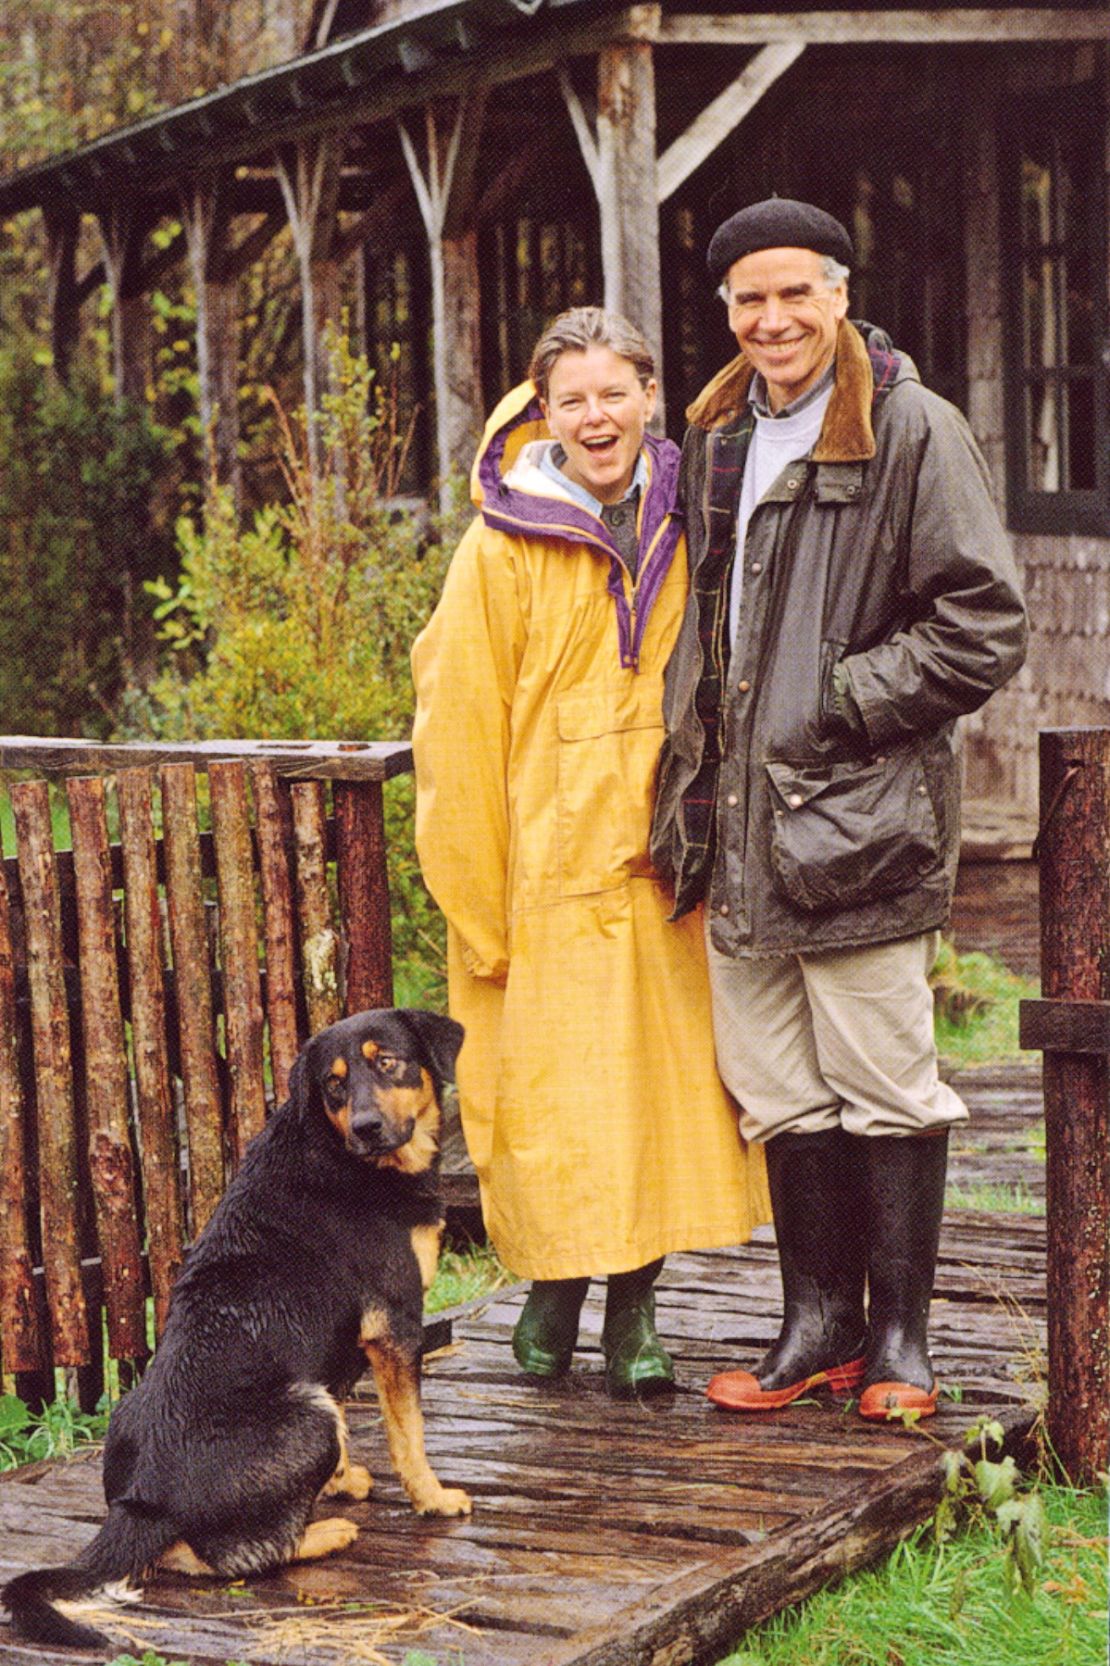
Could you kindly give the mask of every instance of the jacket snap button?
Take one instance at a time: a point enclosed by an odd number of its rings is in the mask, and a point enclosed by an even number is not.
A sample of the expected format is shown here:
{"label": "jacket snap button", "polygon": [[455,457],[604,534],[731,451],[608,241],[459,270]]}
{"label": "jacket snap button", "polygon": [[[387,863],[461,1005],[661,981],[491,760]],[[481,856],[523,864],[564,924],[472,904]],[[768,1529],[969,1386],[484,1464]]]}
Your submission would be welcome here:
{"label": "jacket snap button", "polygon": [[787,484],[788,489],[796,489],[799,483],[797,479],[791,478],[793,479],[788,479]]}
{"label": "jacket snap button", "polygon": [[739,692],[744,693],[748,692],[751,686],[749,680],[743,679],[737,685]]}
{"label": "jacket snap button", "polygon": [[790,807],[796,809],[802,806],[804,801],[801,794],[796,792],[790,794],[787,801]]}
{"label": "jacket snap button", "polygon": [[884,766],[887,760],[885,755],[877,755],[875,759],[876,764]]}
{"label": "jacket snap button", "polygon": [[753,562],[750,569],[753,574],[759,574],[762,570],[762,563],[758,562]]}
{"label": "jacket snap button", "polygon": [[920,796],[925,796],[927,792],[927,789],[925,785],[919,785],[916,790],[917,794]]}
{"label": "jacket snap button", "polygon": [[729,905],[726,903],[722,903],[719,907],[718,911],[720,915],[727,916],[730,911]]}
{"label": "jacket snap button", "polygon": [[731,793],[727,797],[727,801],[728,806],[733,807],[737,806],[738,802],[738,795]]}

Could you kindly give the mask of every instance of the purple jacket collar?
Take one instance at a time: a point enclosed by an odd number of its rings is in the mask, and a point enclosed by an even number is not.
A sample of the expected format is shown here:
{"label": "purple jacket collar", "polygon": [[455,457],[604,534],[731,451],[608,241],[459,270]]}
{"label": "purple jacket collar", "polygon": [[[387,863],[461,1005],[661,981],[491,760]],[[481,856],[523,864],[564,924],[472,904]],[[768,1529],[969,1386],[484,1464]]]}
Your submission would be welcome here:
{"label": "purple jacket collar", "polygon": [[482,490],[481,513],[487,525],[510,534],[579,546],[584,543],[609,557],[608,589],[616,608],[621,666],[637,671],[641,646],[649,615],[671,563],[683,527],[677,497],[680,451],[672,441],[645,435],[649,479],[641,504],[638,566],[631,606],[624,591],[625,564],[603,520],[572,500],[520,491],[508,484],[500,472],[506,444],[518,425],[543,421],[537,398],[530,400],[492,436],[478,464],[478,480]]}

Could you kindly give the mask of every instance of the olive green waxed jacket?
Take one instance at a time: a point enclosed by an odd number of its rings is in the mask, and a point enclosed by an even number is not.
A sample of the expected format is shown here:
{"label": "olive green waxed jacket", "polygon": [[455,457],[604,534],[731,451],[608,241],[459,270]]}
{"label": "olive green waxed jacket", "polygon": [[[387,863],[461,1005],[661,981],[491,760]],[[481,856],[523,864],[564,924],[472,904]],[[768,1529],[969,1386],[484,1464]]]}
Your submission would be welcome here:
{"label": "olive green waxed jacket", "polygon": [[[752,370],[742,355],[723,370],[689,409],[682,476],[692,590],[665,683],[666,739],[659,762],[650,854],[659,873],[674,886],[676,918],[705,897],[716,948],[740,956],[859,945],[896,939],[941,925],[947,917],[958,857],[960,772],[956,720],[977,708],[1020,667],[1025,654],[1026,620],[1013,556],[992,499],[987,471],[964,417],[921,384],[913,365],[867,325],[840,324],[834,390],[814,453],[786,469],[753,511],[744,548],[743,600],[735,643],[718,651],[719,701],[711,663],[713,631],[696,581],[721,516],[735,517],[740,478],[719,462],[743,423]],[[732,560],[711,590],[727,594]]]}

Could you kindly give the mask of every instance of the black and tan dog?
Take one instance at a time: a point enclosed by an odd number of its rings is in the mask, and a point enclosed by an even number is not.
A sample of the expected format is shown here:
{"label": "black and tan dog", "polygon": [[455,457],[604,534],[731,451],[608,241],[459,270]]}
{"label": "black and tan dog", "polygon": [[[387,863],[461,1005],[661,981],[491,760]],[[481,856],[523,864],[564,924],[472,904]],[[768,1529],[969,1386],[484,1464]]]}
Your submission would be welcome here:
{"label": "black and tan dog", "polygon": [[393,1464],[416,1511],[447,1516],[467,1515],[472,1505],[464,1491],[442,1487],[426,1460],[419,1394],[423,1291],[434,1274],[444,1224],[437,1180],[441,1089],[453,1075],[463,1028],[448,1018],[416,1010],[380,1010],[349,1017],[315,1036],[293,1065],[289,1097],[250,1146],[240,1169],[185,1261],[173,1292],[165,1333],[143,1381],[119,1402],[108,1429],[102,1469],[109,1516],[95,1539],[70,1565],[16,1576],[1,1592],[18,1634],[34,1641],[100,1647],[106,1639],[53,1608],[52,1601],[81,1599],[116,1583],[115,1596],[134,1598],[145,1572],[159,1566],[187,1573],[240,1577],[344,1549],[358,1534],[355,1524],[340,1517],[309,1522],[318,1495],[368,1496],[370,1473],[349,1463],[343,1401],[369,1362],[373,1369]]}

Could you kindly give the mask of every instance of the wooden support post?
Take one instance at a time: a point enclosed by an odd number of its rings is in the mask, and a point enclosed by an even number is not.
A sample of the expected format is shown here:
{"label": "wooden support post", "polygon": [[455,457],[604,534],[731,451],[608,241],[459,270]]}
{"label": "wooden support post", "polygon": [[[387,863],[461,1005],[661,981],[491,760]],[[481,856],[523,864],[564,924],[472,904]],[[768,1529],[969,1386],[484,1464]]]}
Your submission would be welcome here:
{"label": "wooden support post", "polygon": [[161,768],[161,793],[167,900],[173,957],[177,1024],[189,1151],[189,1191],[193,1237],[202,1230],[224,1190],[222,1107],[215,1044],[214,1004],[204,912],[194,766],[190,763],[170,763]]}
{"label": "wooden support post", "polygon": [[5,1373],[30,1373],[43,1371],[47,1363],[38,1316],[28,1218],[28,1201],[26,1104],[19,1065],[15,959],[6,865],[0,860],[0,1360]]}
{"label": "wooden support post", "polygon": [[229,181],[225,175],[207,173],[188,179],[179,192],[195,292],[199,407],[202,431],[211,450],[206,478],[228,485],[237,504],[241,496],[241,473],[239,461],[238,378],[239,335],[236,280],[228,264],[230,224]]}
{"label": "wooden support post", "polygon": [[1110,984],[1110,729],[1049,730],[1040,734],[1041,833],[1039,837],[1041,920],[1042,1002],[1022,1004],[1021,1044],[1044,1049],[1047,1214],[1048,1434],[1056,1456],[1075,1484],[1093,1485],[1106,1466],[1110,1435],[1110,1055],[1106,1046]]}
{"label": "wooden support post", "polygon": [[296,781],[291,788],[294,836],[296,852],[296,900],[304,989],[311,1035],[337,1021],[341,1015],[340,974],[338,959],[339,940],[332,924],[327,877],[327,842],[325,789],[322,781]]}
{"label": "wooden support post", "polygon": [[[600,218],[605,307],[625,316],[640,328],[661,363],[662,351],[662,291],[660,267],[654,66],[651,41],[638,40],[608,44],[598,56],[596,133],[566,71],[560,76],[563,94],[597,196]],[[662,378],[652,428],[661,434],[665,425]]]}
{"label": "wooden support post", "polygon": [[334,251],[343,137],[327,133],[281,148],[276,155],[276,168],[298,259],[301,286],[304,344],[304,382],[310,464],[315,473],[320,468],[319,428],[313,419],[327,385],[327,360],[322,341],[327,324],[339,324],[339,265]]}
{"label": "wooden support post", "polygon": [[157,858],[153,824],[153,777],[150,768],[121,769],[116,776],[125,898],[127,962],[137,1113],[141,1139],[144,1203],[151,1288],[153,1292],[156,1336],[162,1336],[172,1287],[182,1260],[183,1240],[178,1158],[167,1046],[163,932],[158,893]]}
{"label": "wooden support post", "polygon": [[263,1128],[266,1114],[263,1054],[263,1017],[260,983],[252,845],[247,792],[247,767],[242,760],[213,761],[208,772],[219,898],[219,935],[224,1004],[226,1061],[229,1084],[229,1125],[235,1162],[240,1162],[250,1140]]}
{"label": "wooden support post", "polygon": [[335,782],[333,792],[337,841],[337,873],[341,922],[346,951],[345,1007],[348,1013],[393,1005],[391,916],[387,873],[382,784],[375,782]]}
{"label": "wooden support post", "polygon": [[78,930],[88,1143],[86,1154],[94,1202],[110,1354],[115,1360],[141,1364],[147,1357],[145,1297],[129,1119],[129,1075],[120,996],[115,916],[104,777],[95,776],[70,779],[66,784],[72,834]]}
{"label": "wooden support post", "polygon": [[48,289],[54,374],[63,385],[68,385],[73,356],[78,339],[79,298],[76,275],[76,251],[79,228],[79,215],[76,208],[47,207],[44,211],[48,267]]}
{"label": "wooden support post", "polygon": [[124,203],[115,203],[99,217],[106,273],[113,293],[112,332],[115,395],[118,402],[145,400],[151,367],[150,323],[148,305],[143,289],[142,250],[148,228],[147,220],[135,209]]}
{"label": "wooden support post", "polygon": [[266,999],[271,1065],[276,1103],[280,1104],[288,1097],[289,1077],[298,1049],[296,986],[296,942],[291,871],[293,856],[292,813],[287,783],[281,782],[267,762],[252,764],[251,775],[255,808],[266,956]]}
{"label": "wooden support post", "polygon": [[433,370],[436,411],[436,442],[441,506],[449,506],[451,469],[468,471],[484,420],[480,367],[480,288],[475,221],[475,168],[486,100],[485,90],[460,98],[448,133],[432,105],[425,109],[425,159],[423,164],[407,128],[398,120],[398,132],[428,240],[431,271]]}
{"label": "wooden support post", "polygon": [[72,1045],[64,976],[60,899],[47,783],[41,779],[13,783],[10,795],[17,840],[27,951],[35,1073],[43,1259],[56,1366],[86,1366],[91,1360],[88,1318],[80,1273],[81,1261],[78,1138],[72,1074]]}

